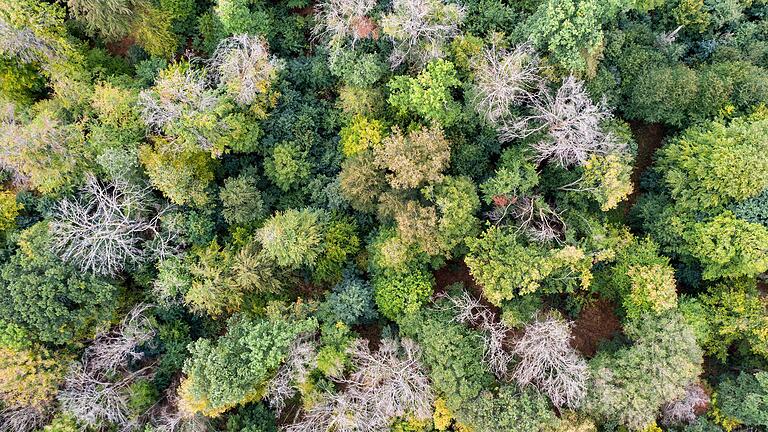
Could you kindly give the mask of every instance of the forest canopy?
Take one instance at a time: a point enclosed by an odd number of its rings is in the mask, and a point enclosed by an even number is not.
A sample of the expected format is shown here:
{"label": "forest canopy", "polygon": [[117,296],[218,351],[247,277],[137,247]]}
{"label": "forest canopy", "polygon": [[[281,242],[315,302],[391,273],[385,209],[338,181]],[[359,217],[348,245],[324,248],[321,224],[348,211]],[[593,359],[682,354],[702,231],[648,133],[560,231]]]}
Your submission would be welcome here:
{"label": "forest canopy", "polygon": [[768,0],[0,0],[0,432],[749,432],[768,428]]}

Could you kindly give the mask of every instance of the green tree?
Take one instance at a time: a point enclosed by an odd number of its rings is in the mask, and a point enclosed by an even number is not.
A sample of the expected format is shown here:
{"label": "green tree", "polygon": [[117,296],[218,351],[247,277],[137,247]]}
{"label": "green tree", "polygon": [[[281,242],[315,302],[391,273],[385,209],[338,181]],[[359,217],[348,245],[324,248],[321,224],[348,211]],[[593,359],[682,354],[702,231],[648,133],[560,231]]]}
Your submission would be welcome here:
{"label": "green tree", "polygon": [[736,379],[726,379],[717,387],[716,399],[721,413],[730,419],[736,420],[739,424],[747,426],[757,426],[768,427],[768,372],[759,372],[751,374],[742,371]]}
{"label": "green tree", "polygon": [[713,122],[703,127],[693,127],[685,131],[682,136],[664,147],[660,152],[657,170],[664,175],[664,180],[673,198],[684,208],[692,210],[708,210],[754,197],[768,187],[768,180],[762,173],[768,170],[768,160],[764,156],[768,148],[768,119],[761,115],[748,118],[735,119],[729,124]]}
{"label": "green tree", "polygon": [[63,263],[51,252],[51,241],[47,223],[41,222],[22,232],[18,241],[18,250],[0,269],[0,315],[10,322],[18,325],[27,330],[38,340],[55,344],[72,343],[91,336],[95,330],[114,316],[119,289],[104,280],[86,273],[82,273]]}
{"label": "green tree", "polygon": [[270,156],[265,160],[264,165],[265,175],[283,191],[287,191],[300,185],[308,179],[310,175],[312,166],[308,159],[308,155],[306,151],[302,151],[298,144],[287,142],[282,142],[275,146]]}
{"label": "green tree", "polygon": [[226,222],[231,225],[247,225],[257,221],[264,217],[265,209],[261,193],[257,187],[257,181],[255,177],[250,175],[242,175],[225,179],[224,185],[219,192],[219,197],[223,206],[222,213]]}
{"label": "green tree", "polygon": [[412,113],[418,115],[431,122],[433,126],[449,127],[459,120],[461,115],[461,105],[453,99],[452,91],[462,84],[452,63],[444,60],[436,60],[429,63],[423,71],[415,78],[407,76],[394,76],[388,84],[390,95],[388,99],[389,104],[393,106],[402,117]]}
{"label": "green tree", "polygon": [[629,322],[625,327],[625,333],[634,343],[630,346],[622,348],[613,353],[602,353],[591,361],[592,379],[585,404],[587,411],[602,421],[615,421],[637,431],[642,430],[655,422],[657,412],[663,403],[681,398],[685,393],[685,387],[695,381],[702,371],[702,353],[696,342],[694,334],[677,312],[669,312],[661,316],[655,317],[647,315]]}
{"label": "green tree", "polygon": [[217,340],[199,339],[189,346],[191,357],[185,362],[183,370],[187,377],[180,390],[180,394],[185,404],[195,412],[199,412],[211,417],[216,416],[230,408],[260,399],[265,394],[265,385],[288,354],[288,348],[299,334],[314,331],[317,326],[316,321],[309,319],[297,322],[279,320],[265,321],[243,316],[235,316],[228,321],[228,333]]}
{"label": "green tree", "polygon": [[289,268],[298,268],[302,266],[314,266],[323,248],[322,242],[327,216],[323,211],[309,209],[297,210],[292,209],[284,212],[278,212],[272,216],[256,234],[256,238],[262,243],[264,254],[281,266]]}
{"label": "green tree", "polygon": [[433,291],[434,280],[431,274],[425,269],[417,267],[412,267],[405,271],[398,271],[390,270],[374,275],[372,283],[374,289],[376,303],[383,316],[392,320],[397,321],[403,317],[414,314],[427,302]]}
{"label": "green tree", "polygon": [[726,362],[730,348],[735,345],[743,352],[750,352],[768,359],[768,315],[765,311],[768,307],[768,301],[756,292],[753,281],[745,280],[716,285],[710,288],[700,299],[706,319],[708,337],[704,341],[703,345],[709,354],[713,355],[722,362]]}
{"label": "green tree", "polygon": [[749,222],[736,218],[729,210],[708,221],[694,223],[685,237],[686,247],[690,253],[701,265],[703,269],[702,275],[703,279],[712,280],[722,278],[734,278],[755,276],[768,270],[768,229],[761,225]]}

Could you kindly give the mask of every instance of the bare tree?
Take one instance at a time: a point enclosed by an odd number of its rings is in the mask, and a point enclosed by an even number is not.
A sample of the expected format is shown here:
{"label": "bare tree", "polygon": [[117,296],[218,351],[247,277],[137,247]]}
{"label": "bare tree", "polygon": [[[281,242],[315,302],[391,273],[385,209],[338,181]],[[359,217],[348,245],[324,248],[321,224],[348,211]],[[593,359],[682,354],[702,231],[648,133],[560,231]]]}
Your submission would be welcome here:
{"label": "bare tree", "polygon": [[359,39],[369,36],[375,25],[367,15],[376,5],[376,0],[323,0],[315,4],[315,13],[316,25],[313,30],[313,37],[317,39],[328,39],[332,46],[339,46],[347,37],[352,38],[352,48]]}
{"label": "bare tree", "polygon": [[62,57],[59,48],[55,46],[49,41],[37,36],[33,30],[29,28],[16,28],[0,16],[0,53],[13,57],[24,63],[39,63],[44,67],[49,63]]}
{"label": "bare tree", "polygon": [[110,331],[98,334],[91,345],[85,350],[84,358],[90,369],[97,371],[115,371],[129,366],[130,361],[135,361],[143,358],[143,353],[137,349],[154,338],[156,333],[146,313],[153,305],[142,303],[133,308],[126,316],[117,327]]}
{"label": "bare tree", "polygon": [[499,380],[508,377],[508,366],[513,358],[512,354],[505,351],[504,342],[508,333],[511,329],[497,319],[496,315],[493,311],[467,292],[463,291],[459,296],[446,296],[456,313],[455,320],[460,323],[473,326],[483,333],[484,349],[483,358],[489,369]]}
{"label": "bare tree", "polygon": [[392,12],[383,17],[382,24],[384,31],[390,38],[394,44],[394,48],[390,57],[390,63],[393,69],[407,60],[412,62],[419,67],[434,59],[443,57],[446,42],[459,33],[459,26],[465,17],[465,11],[462,6],[455,4],[447,4],[439,0],[394,0]]}
{"label": "bare tree", "polygon": [[501,128],[501,139],[508,140],[526,137],[538,132],[546,132],[547,136],[532,145],[539,161],[551,160],[563,167],[584,164],[592,154],[603,155],[624,150],[625,145],[612,134],[604,132],[601,126],[602,122],[612,117],[611,112],[601,104],[595,105],[591,100],[582,82],[573,76],[568,76],[553,97],[549,91],[543,90],[531,101],[532,114],[504,124]]}
{"label": "bare tree", "polygon": [[69,412],[82,423],[96,427],[106,422],[113,423],[125,429],[130,429],[136,425],[128,406],[128,388],[138,379],[152,377],[153,365],[146,366],[137,370],[129,370],[129,360],[142,358],[137,348],[154,336],[154,331],[144,313],[148,310],[149,305],[141,304],[133,309],[113,331],[99,335],[85,352],[81,361],[74,362],[65,378],[62,390],[58,393],[58,399],[65,411]]}
{"label": "bare tree", "polygon": [[426,373],[419,360],[420,350],[416,343],[409,339],[404,339],[399,342],[393,339],[383,339],[378,351],[370,352],[367,340],[358,339],[352,342],[348,350],[352,361],[354,370],[348,377],[336,380],[344,386],[344,392],[336,394],[328,394],[304,414],[301,420],[287,427],[288,432],[323,432],[331,430],[339,432],[366,431],[372,432],[386,430],[392,418],[411,414],[418,419],[430,419],[433,396]]}
{"label": "bare tree", "polygon": [[48,411],[42,407],[28,405],[26,406],[12,406],[4,407],[0,412],[0,432],[28,432],[42,428],[45,424],[50,416]]}
{"label": "bare tree", "polygon": [[[184,119],[196,118],[213,112],[221,102],[221,93],[208,87],[209,80],[202,71],[191,67],[185,68],[177,67],[162,72],[152,88],[143,90],[138,96],[138,104],[141,110],[141,116],[146,125],[155,132],[162,133],[167,128]],[[214,144],[200,127],[195,126],[193,122],[185,121],[185,130],[194,136],[200,148],[207,151],[214,151]],[[219,132],[229,130],[226,124],[219,122],[217,128]]]}
{"label": "bare tree", "polygon": [[244,34],[230,37],[225,39],[220,42],[209,62],[219,82],[224,85],[237,103],[243,105],[249,105],[256,101],[258,96],[266,94],[281,68],[280,62],[274,57],[270,55],[267,42],[261,37]]}
{"label": "bare tree", "polygon": [[270,382],[267,387],[267,398],[271,407],[280,415],[285,406],[287,401],[296,395],[297,388],[306,383],[312,370],[316,368],[317,360],[317,342],[314,334],[304,334],[295,340],[289,349],[289,353],[286,360],[280,367],[275,376]]}
{"label": "bare tree", "polygon": [[179,382],[177,381],[175,385],[171,385],[167,390],[161,403],[156,404],[148,411],[149,423],[153,425],[156,432],[204,432],[211,429],[211,425],[207,418],[198,413],[190,413],[185,410],[180,408],[180,397],[178,393]]}
{"label": "bare tree", "polygon": [[516,46],[513,50],[507,51],[498,49],[494,46],[485,50],[474,66],[475,76],[475,92],[474,101],[475,108],[490,124],[498,126],[504,123],[511,115],[511,107],[520,106],[532,100],[536,92],[542,86],[543,81],[540,75],[539,59],[531,45],[526,43]]}
{"label": "bare tree", "polygon": [[105,185],[93,176],[88,177],[78,199],[63,199],[56,207],[54,218],[50,226],[53,237],[53,251],[61,258],[97,275],[115,276],[123,270],[126,265],[142,263],[151,258],[163,257],[173,252],[174,232],[161,230],[160,219],[169,208],[155,205],[150,188],[140,188],[121,181]]}
{"label": "bare tree", "polygon": [[706,407],[711,400],[699,383],[687,385],[685,394],[681,399],[663,404],[661,411],[661,423],[668,426],[694,423],[697,417],[696,410]]}
{"label": "bare tree", "polygon": [[538,319],[526,326],[524,335],[514,343],[513,352],[521,358],[513,374],[513,378],[522,386],[530,384],[534,384],[540,391],[549,396],[553,404],[558,407],[577,408],[583,400],[586,392],[586,383],[588,372],[586,361],[570,346],[570,324],[556,317],[550,315],[543,318]]}

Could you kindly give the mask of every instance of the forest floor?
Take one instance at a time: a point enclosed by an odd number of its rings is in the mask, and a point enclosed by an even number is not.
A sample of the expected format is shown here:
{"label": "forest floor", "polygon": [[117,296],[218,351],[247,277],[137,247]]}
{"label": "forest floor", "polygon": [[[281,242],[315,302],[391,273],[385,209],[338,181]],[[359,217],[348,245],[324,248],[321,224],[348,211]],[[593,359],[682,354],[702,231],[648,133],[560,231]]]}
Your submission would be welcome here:
{"label": "forest floor", "polygon": [[653,164],[656,152],[662,145],[668,133],[664,125],[657,123],[650,124],[632,120],[629,124],[638,147],[636,160],[631,179],[635,187],[633,193],[628,197],[625,208],[629,210],[635,202],[639,194],[639,182],[644,172]]}

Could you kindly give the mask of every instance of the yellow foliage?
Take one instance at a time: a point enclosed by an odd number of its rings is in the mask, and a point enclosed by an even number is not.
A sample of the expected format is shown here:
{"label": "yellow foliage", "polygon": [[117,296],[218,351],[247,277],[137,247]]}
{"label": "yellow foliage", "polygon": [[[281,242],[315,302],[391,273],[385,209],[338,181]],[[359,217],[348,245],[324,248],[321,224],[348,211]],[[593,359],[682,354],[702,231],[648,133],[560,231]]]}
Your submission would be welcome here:
{"label": "yellow foliage", "polygon": [[16,201],[16,195],[9,191],[0,191],[0,232],[15,227],[15,220],[23,206]]}
{"label": "yellow foliage", "polygon": [[434,404],[433,421],[435,429],[442,431],[446,430],[450,427],[452,419],[452,415],[446,404],[445,399],[439,398],[435,400]]}
{"label": "yellow foliage", "polygon": [[63,369],[57,360],[47,358],[46,352],[36,353],[31,350],[16,350],[3,347],[0,351],[0,399],[5,405],[14,407],[23,406],[42,407],[55,397],[59,385],[63,378]]}

